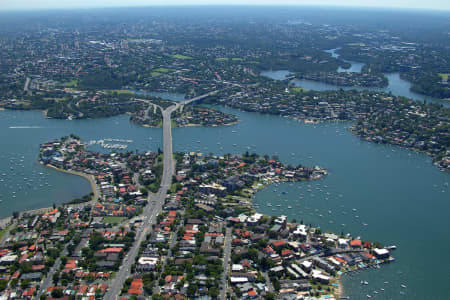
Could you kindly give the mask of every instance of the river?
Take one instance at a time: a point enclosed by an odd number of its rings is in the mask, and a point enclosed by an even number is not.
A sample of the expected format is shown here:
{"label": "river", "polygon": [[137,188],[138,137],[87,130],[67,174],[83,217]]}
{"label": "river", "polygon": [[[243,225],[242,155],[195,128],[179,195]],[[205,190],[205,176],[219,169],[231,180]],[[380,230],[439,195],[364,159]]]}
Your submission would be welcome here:
{"label": "river", "polygon": [[[340,89],[347,90],[367,90],[391,93],[397,96],[401,96],[420,101],[428,101],[442,104],[447,107],[450,107],[450,101],[436,98],[413,92],[410,89],[412,85],[411,83],[401,78],[399,73],[383,73],[388,79],[388,86],[384,88],[376,88],[340,86],[311,80],[301,79],[303,80],[295,79],[289,81],[297,86],[298,86],[308,90],[322,91],[329,90],[336,90]],[[292,73],[287,70],[277,70],[273,71],[264,71],[260,74],[275,80],[280,80],[285,78]],[[339,67],[338,72],[355,72],[359,73],[364,65],[364,63],[349,61],[345,61],[351,64],[350,69],[344,69]],[[335,51],[338,49],[325,50],[325,52],[329,53],[334,57],[340,57]]]}

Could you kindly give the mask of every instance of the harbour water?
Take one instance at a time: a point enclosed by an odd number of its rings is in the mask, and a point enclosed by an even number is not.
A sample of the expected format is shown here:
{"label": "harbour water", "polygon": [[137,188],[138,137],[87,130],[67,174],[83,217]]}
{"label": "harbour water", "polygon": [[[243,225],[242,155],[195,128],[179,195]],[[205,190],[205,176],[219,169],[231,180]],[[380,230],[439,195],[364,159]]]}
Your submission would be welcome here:
{"label": "harbour water", "polygon": [[158,97],[165,99],[166,99],[179,102],[179,101],[183,101],[185,96],[184,94],[177,93],[159,92],[155,92],[137,91],[133,91],[135,94],[140,95],[144,95]]}
{"label": "harbour water", "polygon": [[[394,254],[396,262],[378,269],[363,271],[354,276],[343,276],[345,294],[354,299],[365,299],[368,293],[375,299],[450,299],[450,291],[446,285],[450,277],[450,258],[446,254],[450,244],[447,231],[450,227],[449,174],[439,171],[427,156],[394,146],[373,144],[359,140],[346,129],[350,124],[336,123],[309,125],[290,119],[244,112],[227,108],[218,108],[223,111],[237,115],[241,122],[233,126],[217,127],[197,127],[175,128],[173,132],[174,151],[197,151],[216,154],[252,152],[279,156],[284,163],[325,166],[331,173],[324,180],[308,183],[286,184],[270,187],[256,194],[255,203],[261,212],[276,215],[284,214],[299,221],[339,233],[343,232],[388,245],[395,244],[399,248]],[[108,138],[133,140],[125,151],[155,151],[161,146],[162,130],[142,127],[129,123],[129,116],[120,116],[106,119],[73,121],[45,119],[40,112],[0,111],[0,137],[3,142],[0,151],[0,173],[8,177],[8,183],[0,182],[2,198],[0,216],[10,215],[13,211],[47,206],[82,196],[90,192],[88,182],[79,177],[63,174],[38,165],[37,158],[40,143],[74,133],[87,141]],[[36,190],[29,190],[23,178],[38,180],[36,173],[43,178]],[[96,145],[91,150],[108,151]],[[361,280],[369,281],[368,285],[360,285]],[[402,289],[401,284],[408,286]]]}
{"label": "harbour water", "polygon": [[[293,219],[337,233],[351,233],[354,237],[360,236],[364,239],[400,247],[393,253],[397,261],[378,269],[367,270],[351,276],[345,275],[343,281],[345,294],[353,299],[366,299],[368,293],[375,299],[450,299],[450,291],[445,284],[450,278],[450,259],[445,254],[450,244],[447,231],[450,226],[450,221],[447,216],[450,210],[449,193],[450,174],[442,172],[434,166],[426,155],[389,145],[379,145],[359,140],[346,129],[350,125],[341,123],[307,125],[290,119],[242,112],[230,109],[221,110],[236,114],[242,122],[231,127],[203,128],[176,128],[173,133],[175,150],[210,152],[218,154],[252,152],[279,156],[284,163],[325,166],[331,173],[324,180],[307,183],[273,185],[257,194],[254,201],[260,212],[273,215],[286,215]],[[360,285],[361,280],[369,281],[369,285]]]}
{"label": "harbour water", "polygon": [[[439,99],[413,92],[410,89],[412,85],[411,83],[401,78],[399,73],[384,73],[388,80],[388,86],[384,88],[351,87],[347,86],[340,86],[316,81],[301,79],[293,79],[291,82],[297,86],[301,87],[308,90],[322,91],[343,89],[344,90],[367,90],[391,93],[397,96],[401,96],[420,101],[428,101],[442,104],[447,107],[450,107],[450,101]],[[292,73],[287,70],[278,70],[272,71],[264,71],[260,74],[275,80],[280,80],[285,78]],[[365,63],[358,63],[360,62],[346,61],[352,64],[349,69],[338,68],[338,72],[360,72]],[[334,57],[340,57],[336,52],[335,54],[336,49],[326,50]]]}
{"label": "harbour water", "polygon": [[[37,160],[39,152],[39,144],[73,133],[78,135],[87,141],[92,140],[97,140],[105,138],[131,139],[135,142],[129,144],[127,151],[133,151],[137,149],[150,149],[155,152],[161,145],[162,135],[161,130],[137,126],[129,122],[129,117],[124,115],[112,118],[95,120],[62,120],[44,119],[42,112],[20,111],[7,111],[0,111],[0,138],[1,142],[0,155],[0,217],[10,216],[12,212],[45,207],[69,201],[75,198],[81,197],[91,192],[89,182],[82,178],[77,176],[61,173],[49,168],[40,165]],[[89,148],[98,151],[109,151],[96,145]]]}
{"label": "harbour water", "polygon": [[[337,72],[344,72],[348,73],[355,72],[360,73],[362,69],[365,64],[363,63],[356,62],[345,60],[344,61],[349,63],[351,64],[350,68],[346,69],[345,69],[341,67],[338,68]],[[336,49],[325,50],[325,52],[330,53],[332,57],[337,58],[340,56],[336,51],[340,48],[336,48]]]}

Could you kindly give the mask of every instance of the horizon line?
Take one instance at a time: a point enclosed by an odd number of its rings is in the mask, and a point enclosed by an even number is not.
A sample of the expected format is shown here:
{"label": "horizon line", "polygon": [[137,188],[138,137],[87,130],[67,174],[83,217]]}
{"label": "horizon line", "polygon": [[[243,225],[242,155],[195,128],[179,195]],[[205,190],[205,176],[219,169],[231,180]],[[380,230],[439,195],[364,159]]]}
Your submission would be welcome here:
{"label": "horizon line", "polygon": [[450,8],[439,8],[413,7],[391,6],[354,5],[307,4],[279,4],[273,3],[259,4],[245,3],[241,4],[237,3],[229,4],[220,3],[202,4],[174,4],[160,3],[162,4],[140,5],[116,5],[106,6],[102,5],[96,6],[84,6],[62,7],[41,7],[19,8],[0,8],[0,12],[21,12],[44,11],[55,11],[62,10],[66,11],[75,10],[86,10],[109,9],[143,8],[168,7],[174,8],[175,7],[253,7],[300,7],[321,8],[344,9],[386,10],[409,11],[435,12],[446,13],[450,12]]}

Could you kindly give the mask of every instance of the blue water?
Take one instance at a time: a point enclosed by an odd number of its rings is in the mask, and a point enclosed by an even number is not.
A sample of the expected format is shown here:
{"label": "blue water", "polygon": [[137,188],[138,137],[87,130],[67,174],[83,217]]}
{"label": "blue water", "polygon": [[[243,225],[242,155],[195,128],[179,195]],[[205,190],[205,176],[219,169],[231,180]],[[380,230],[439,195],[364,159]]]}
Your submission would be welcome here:
{"label": "blue water", "polygon": [[[320,91],[344,89],[345,90],[357,90],[359,91],[366,90],[384,92],[391,92],[393,95],[406,97],[418,101],[426,101],[438,103],[450,108],[450,101],[434,98],[413,92],[410,89],[412,85],[411,83],[405,80],[401,79],[399,73],[385,73],[384,75],[387,77],[389,82],[387,87],[383,88],[352,87],[342,86],[315,81],[302,79],[303,80],[295,79],[291,80],[291,82],[298,86],[308,90]],[[260,74],[275,80],[280,80],[285,78],[292,73],[287,70],[276,70],[274,71],[264,71]],[[352,62],[348,61],[353,64],[350,69],[342,69],[337,71],[348,72],[360,72],[362,67],[364,64]]]}
{"label": "blue water", "polygon": [[[231,153],[242,153],[247,150],[270,155],[278,155],[285,163],[312,165],[319,165],[328,169],[331,173],[323,180],[309,183],[285,184],[263,190],[256,195],[255,202],[261,212],[274,215],[284,214],[297,220],[338,233],[348,233],[372,241],[378,241],[386,245],[396,245],[400,248],[394,254],[397,261],[378,270],[371,270],[354,277],[343,276],[345,294],[354,299],[365,299],[368,292],[375,299],[450,299],[450,292],[445,283],[450,279],[450,259],[445,254],[450,245],[447,228],[450,228],[449,175],[434,167],[427,156],[394,146],[373,144],[359,140],[346,129],[349,124],[340,123],[308,125],[289,119],[265,115],[246,113],[231,109],[221,109],[227,112],[236,114],[242,122],[234,126],[213,128],[176,128],[173,133],[175,150],[209,152],[220,154]],[[368,280],[369,286],[360,286],[360,280]],[[442,253],[442,255],[430,255],[430,253]],[[407,289],[401,288],[401,284],[407,285]],[[275,204],[282,204],[279,209]],[[406,292],[405,297],[399,292]],[[374,294],[374,289],[380,293]],[[308,192],[309,185],[312,192]]]}
{"label": "blue water", "polygon": [[[41,112],[0,111],[0,138],[1,142],[0,159],[0,207],[0,217],[11,215],[15,211],[44,207],[69,201],[75,198],[83,196],[91,192],[89,183],[84,179],[75,175],[64,174],[42,166],[37,161],[39,150],[39,144],[74,133],[86,140],[108,138],[132,139],[136,142],[130,144],[127,150],[131,150],[147,148],[155,151],[161,146],[162,134],[160,130],[140,127],[132,124],[128,121],[129,116],[120,116],[106,119],[90,120],[59,120],[45,119]],[[103,150],[99,147],[91,147],[92,150]]]}
{"label": "blue water", "polygon": [[[447,283],[450,278],[450,258],[446,254],[450,244],[447,231],[450,227],[449,174],[439,171],[427,156],[394,146],[372,144],[360,140],[347,131],[348,123],[335,123],[308,125],[287,118],[249,113],[227,108],[219,108],[223,111],[237,115],[241,122],[233,126],[219,127],[197,127],[175,128],[173,132],[174,151],[197,151],[216,154],[252,152],[279,156],[284,163],[318,165],[326,168],[331,172],[324,180],[308,183],[286,184],[266,189],[256,195],[255,202],[262,212],[275,215],[284,214],[326,230],[348,233],[373,241],[379,241],[385,245],[396,244],[399,248],[394,254],[397,261],[380,269],[363,272],[357,276],[343,278],[345,293],[355,299],[366,299],[366,294],[371,293],[374,299],[450,299],[450,293]],[[12,181],[2,188],[1,216],[9,215],[14,210],[41,207],[73,199],[89,192],[89,184],[79,177],[63,174],[43,167],[36,163],[40,143],[74,133],[86,140],[106,138],[134,139],[127,150],[155,151],[161,146],[162,130],[140,127],[130,123],[127,115],[107,119],[70,121],[45,119],[41,112],[0,111],[0,137],[3,141],[0,153],[0,174],[5,173]],[[33,175],[36,181],[38,172],[50,186],[25,193],[26,188],[21,179]],[[21,172],[10,170],[10,157],[23,159]],[[21,190],[16,189],[16,198],[12,198],[15,185],[23,186]],[[362,280],[368,280],[369,286],[363,286],[358,283]],[[407,284],[407,289],[401,289],[400,284]],[[273,204],[272,208],[266,207],[268,202]],[[373,294],[373,290],[378,290],[380,294]]]}
{"label": "blue water", "polygon": [[[337,72],[351,73],[356,72],[356,73],[360,73],[362,69],[365,64],[363,63],[355,62],[346,60],[342,60],[351,64],[350,68],[346,69],[342,68],[343,67],[338,67]],[[341,55],[335,52],[340,48],[336,48],[336,49],[325,50],[326,53],[330,53],[333,58],[337,58]]]}
{"label": "blue water", "polygon": [[140,95],[144,95],[158,97],[165,99],[166,99],[179,102],[179,101],[183,101],[185,99],[185,95],[183,94],[178,93],[158,92],[152,92],[138,91],[134,91],[135,94]]}

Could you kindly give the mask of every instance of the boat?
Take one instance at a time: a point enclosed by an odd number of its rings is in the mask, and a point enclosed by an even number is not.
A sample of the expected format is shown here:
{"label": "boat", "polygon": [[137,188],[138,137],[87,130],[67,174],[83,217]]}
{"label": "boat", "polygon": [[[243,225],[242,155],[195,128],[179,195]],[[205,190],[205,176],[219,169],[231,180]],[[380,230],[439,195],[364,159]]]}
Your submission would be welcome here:
{"label": "boat", "polygon": [[385,249],[390,250],[396,250],[397,248],[397,246],[396,245],[393,245],[385,247]]}
{"label": "boat", "polygon": [[268,202],[267,206],[270,207],[273,205],[269,203]]}
{"label": "boat", "polygon": [[402,289],[403,288],[407,288],[408,287],[404,284],[401,284]]}
{"label": "boat", "polygon": [[288,206],[288,209],[292,209],[292,206]]}

